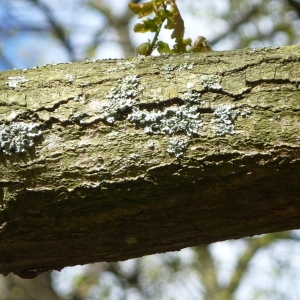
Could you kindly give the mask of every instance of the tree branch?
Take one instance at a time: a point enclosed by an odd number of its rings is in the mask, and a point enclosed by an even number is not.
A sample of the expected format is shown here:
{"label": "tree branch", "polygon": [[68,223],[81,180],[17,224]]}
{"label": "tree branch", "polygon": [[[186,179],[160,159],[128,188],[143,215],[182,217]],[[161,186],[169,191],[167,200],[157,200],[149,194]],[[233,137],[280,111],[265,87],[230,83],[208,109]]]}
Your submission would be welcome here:
{"label": "tree branch", "polygon": [[287,0],[287,2],[296,12],[297,13],[299,18],[300,18],[300,3],[298,1],[292,0]]}
{"label": "tree branch", "polygon": [[0,144],[2,151],[0,155],[0,272],[6,274],[11,271],[25,278],[32,278],[49,269],[98,261],[118,261],[153,253],[177,250],[185,247],[258,234],[300,228],[299,184],[300,180],[299,103],[299,45],[280,48],[249,49],[225,52],[213,52],[121,60],[109,60],[58,65],[26,70],[13,70],[0,73]]}

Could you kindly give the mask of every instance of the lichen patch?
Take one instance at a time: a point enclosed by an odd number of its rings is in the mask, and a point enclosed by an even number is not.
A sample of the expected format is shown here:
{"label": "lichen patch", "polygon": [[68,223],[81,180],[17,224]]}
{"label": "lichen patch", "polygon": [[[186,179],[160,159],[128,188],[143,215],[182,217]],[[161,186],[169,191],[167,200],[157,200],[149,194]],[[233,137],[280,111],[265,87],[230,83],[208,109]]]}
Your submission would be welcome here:
{"label": "lichen patch", "polygon": [[4,124],[0,125],[0,147],[4,153],[10,155],[13,153],[23,153],[34,145],[34,138],[40,136],[41,132],[35,124],[31,124],[20,122],[13,122],[8,125]]}
{"label": "lichen patch", "polygon": [[20,82],[21,83],[28,82],[29,80],[24,76],[9,76],[8,78],[8,82],[6,82],[6,84],[13,88],[16,88]]}

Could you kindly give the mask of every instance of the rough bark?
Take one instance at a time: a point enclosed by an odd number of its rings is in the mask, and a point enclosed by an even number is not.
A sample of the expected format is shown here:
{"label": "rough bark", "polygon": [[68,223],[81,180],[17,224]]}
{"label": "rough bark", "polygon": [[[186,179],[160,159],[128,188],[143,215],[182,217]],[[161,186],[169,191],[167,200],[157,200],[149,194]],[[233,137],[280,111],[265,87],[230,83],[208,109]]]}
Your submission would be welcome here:
{"label": "rough bark", "polygon": [[99,261],[118,261],[153,253],[177,250],[185,247],[265,233],[300,228],[300,174],[299,170],[300,140],[299,128],[300,100],[299,84],[300,80],[300,46],[191,54],[123,60],[110,60],[57,65],[25,70],[14,70],[0,73],[1,94],[0,99],[1,142],[0,169],[1,200],[0,223],[0,272],[4,274],[11,272],[25,278],[31,278],[46,270]]}

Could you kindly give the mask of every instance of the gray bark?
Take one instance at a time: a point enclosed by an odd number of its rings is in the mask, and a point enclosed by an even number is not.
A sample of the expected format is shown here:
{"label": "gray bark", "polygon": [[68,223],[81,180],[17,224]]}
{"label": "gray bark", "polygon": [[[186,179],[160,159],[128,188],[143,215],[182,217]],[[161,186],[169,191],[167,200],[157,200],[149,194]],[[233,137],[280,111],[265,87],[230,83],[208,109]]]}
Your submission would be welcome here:
{"label": "gray bark", "polygon": [[300,46],[281,47],[272,48],[190,54],[121,60],[109,60],[45,66],[33,69],[8,71],[0,73],[1,94],[0,99],[0,185],[1,189],[0,232],[0,272],[6,275],[11,271],[24,278],[31,278],[47,270],[99,261],[118,261],[154,253],[178,250],[185,247],[265,233],[300,228],[300,183],[299,161],[300,147],[299,118]]}

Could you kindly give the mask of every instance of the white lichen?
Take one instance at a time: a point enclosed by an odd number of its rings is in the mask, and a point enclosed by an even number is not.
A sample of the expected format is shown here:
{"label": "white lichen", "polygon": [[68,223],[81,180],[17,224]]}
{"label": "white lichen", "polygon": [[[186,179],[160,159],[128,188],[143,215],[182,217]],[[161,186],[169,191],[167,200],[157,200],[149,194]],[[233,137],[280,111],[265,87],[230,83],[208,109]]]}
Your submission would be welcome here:
{"label": "white lichen", "polygon": [[243,118],[249,118],[251,114],[252,113],[250,109],[243,109],[240,114]]}
{"label": "white lichen", "polygon": [[65,76],[65,80],[70,83],[74,81],[73,75],[69,74],[66,74]]}
{"label": "white lichen", "polygon": [[156,103],[164,100],[165,99],[163,95],[163,91],[162,87],[157,87],[159,88],[151,89],[149,93],[149,97],[155,102],[156,102]]}
{"label": "white lichen", "polygon": [[195,85],[195,83],[191,82],[187,82],[186,87],[189,89],[193,88]]}
{"label": "white lichen", "polygon": [[160,70],[168,72],[171,72],[177,69],[178,67],[177,65],[173,64],[168,64],[164,65],[164,66],[160,68]]}
{"label": "white lichen", "polygon": [[30,124],[22,122],[14,122],[6,126],[5,124],[0,125],[0,147],[2,151],[6,154],[10,155],[13,153],[20,153],[25,152],[29,148],[31,148],[34,144],[34,138],[40,136],[41,132],[35,124],[30,123]]}
{"label": "white lichen", "polygon": [[126,109],[131,108],[133,104],[132,101],[137,95],[137,87],[139,83],[139,78],[135,75],[128,75],[123,80],[119,81],[117,86],[111,89],[110,93],[107,95],[108,103],[100,106],[99,109],[103,114],[107,122],[112,124],[121,117],[121,112],[125,111]]}
{"label": "white lichen", "polygon": [[213,128],[214,133],[218,136],[223,136],[227,134],[231,134],[231,135],[235,134],[235,130],[234,123],[237,118],[239,115],[244,118],[249,118],[251,114],[252,113],[250,109],[244,109],[240,110],[238,109],[234,109],[234,107],[230,105],[221,105],[213,108],[213,113],[216,118],[215,118],[210,122],[215,125]]}
{"label": "white lichen", "polygon": [[8,78],[8,82],[6,82],[10,87],[15,88],[17,87],[19,83],[28,82],[29,80],[24,76],[9,76]]}
{"label": "white lichen", "polygon": [[219,77],[216,75],[203,75],[202,77],[201,75],[201,80],[204,87],[210,89],[217,90],[221,90],[222,88],[222,87],[219,81]]}
{"label": "white lichen", "polygon": [[[149,110],[145,109],[141,109],[137,106],[132,106],[132,112],[128,115],[127,119],[138,127],[143,127],[146,134],[159,134],[172,136],[170,140],[170,145],[167,152],[174,153],[176,157],[182,156],[182,151],[187,145],[188,138],[178,138],[173,135],[179,134],[183,134],[188,137],[198,134],[198,130],[203,124],[196,104],[203,104],[201,97],[201,93],[192,91],[187,91],[182,95],[183,105],[174,105],[170,107],[158,109],[153,109]],[[152,149],[152,143],[148,143],[147,146]]]}
{"label": "white lichen", "polygon": [[18,115],[19,114],[15,111],[11,111],[11,113],[7,116],[6,120],[9,121],[13,121]]}
{"label": "white lichen", "polygon": [[237,109],[233,109],[235,108],[230,105],[222,105],[214,107],[213,109],[213,113],[215,117],[211,122],[211,123],[216,125],[213,128],[214,133],[218,136],[223,136],[227,134],[231,134],[231,135],[235,134],[234,127],[234,122],[237,118],[240,113],[241,112]]}
{"label": "white lichen", "polygon": [[151,149],[154,149],[155,145],[154,141],[152,140],[148,140],[147,143],[147,147]]}
{"label": "white lichen", "polygon": [[81,122],[84,118],[88,116],[86,113],[81,112],[77,112],[71,115],[70,116],[70,120],[74,121],[72,122],[77,122],[81,123]]}
{"label": "white lichen", "polygon": [[137,107],[132,107],[132,113],[128,115],[128,120],[138,126],[144,127],[145,133],[152,134],[163,134],[172,135],[181,132],[189,136],[197,133],[199,128],[202,126],[202,122],[200,118],[200,114],[197,112],[198,108],[194,105],[185,104],[185,105],[166,108],[162,110],[155,109],[149,111],[145,109],[141,110]]}
{"label": "white lichen", "polygon": [[167,82],[171,81],[174,77],[174,75],[170,73],[166,73],[168,74],[165,76],[166,83]]}
{"label": "white lichen", "polygon": [[85,100],[85,96],[82,94],[77,94],[79,95],[75,95],[73,99],[73,100],[77,102]]}
{"label": "white lichen", "polygon": [[136,160],[140,158],[140,155],[136,154],[137,153],[133,153],[129,155],[128,158],[132,160]]}
{"label": "white lichen", "polygon": [[91,83],[89,82],[84,82],[79,85],[82,87],[87,87],[91,85]]}
{"label": "white lichen", "polygon": [[278,46],[267,46],[269,47],[265,47],[255,48],[249,49],[250,54],[251,53],[271,50],[275,50],[281,48]]}
{"label": "white lichen", "polygon": [[131,70],[136,69],[136,67],[135,63],[134,63],[130,61],[122,60],[118,62],[117,61],[117,65],[122,65],[119,68],[119,70],[126,70],[130,69]]}
{"label": "white lichen", "polygon": [[188,139],[186,138],[176,137],[172,137],[171,139],[170,137],[170,142],[169,146],[167,150],[168,152],[174,154],[177,158],[183,156],[183,153],[186,148],[188,144]]}
{"label": "white lichen", "polygon": [[109,73],[114,73],[118,71],[118,68],[115,67],[113,68],[108,69],[104,72]]}
{"label": "white lichen", "polygon": [[203,105],[205,101],[203,101],[201,97],[201,93],[200,92],[188,90],[183,94],[182,99],[185,103],[192,103],[199,104]]}
{"label": "white lichen", "polygon": [[181,64],[178,68],[177,71],[190,70],[192,70],[194,65],[192,64],[194,63],[185,63]]}

